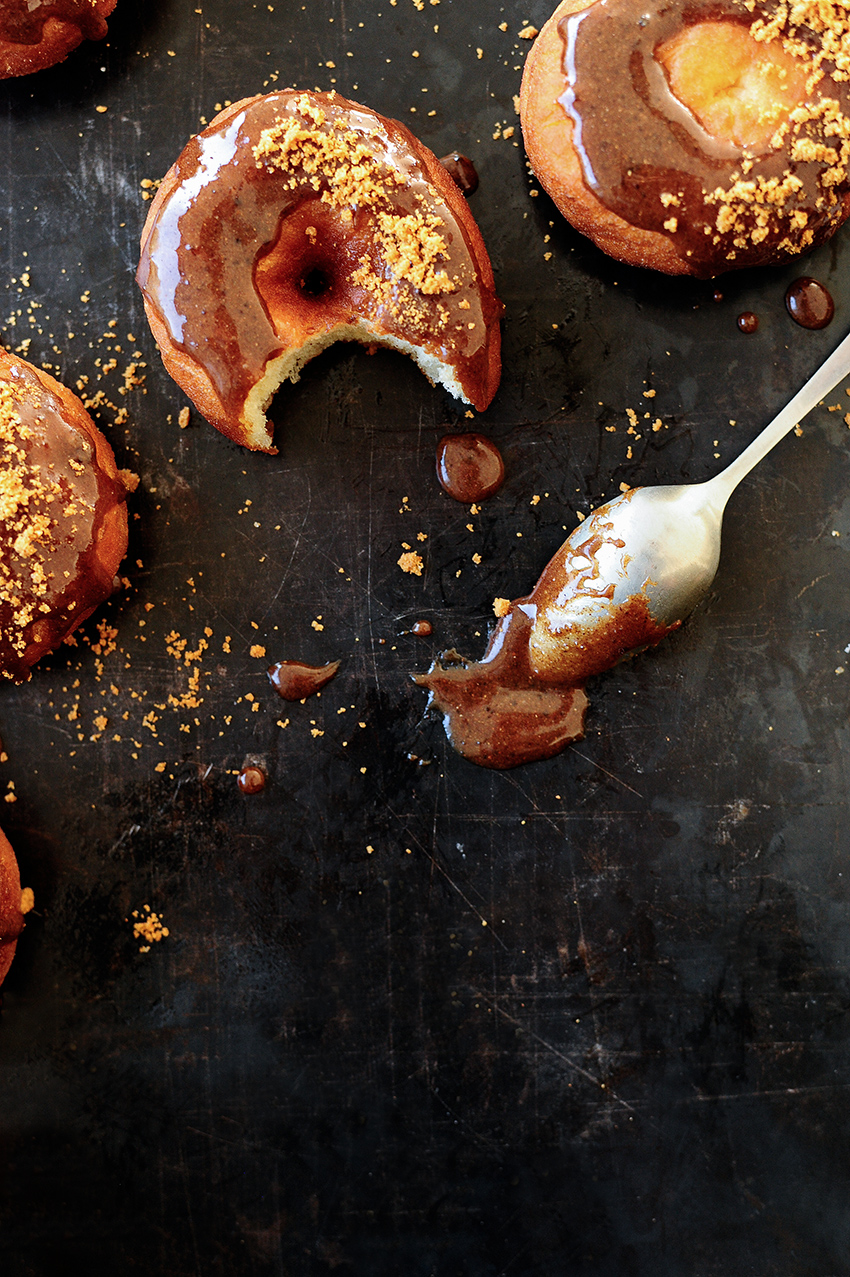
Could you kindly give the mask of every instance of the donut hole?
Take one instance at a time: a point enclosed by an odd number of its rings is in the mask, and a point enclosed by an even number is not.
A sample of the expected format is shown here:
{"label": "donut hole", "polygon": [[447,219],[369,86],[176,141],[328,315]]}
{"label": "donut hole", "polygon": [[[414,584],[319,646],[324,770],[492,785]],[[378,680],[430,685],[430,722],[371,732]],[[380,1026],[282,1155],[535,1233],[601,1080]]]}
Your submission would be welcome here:
{"label": "donut hole", "polygon": [[685,105],[711,136],[759,154],[769,149],[776,130],[806,98],[807,63],[787,52],[779,41],[756,42],[747,25],[732,19],[691,23],[655,49],[655,58],[664,69],[672,94]]}
{"label": "donut hole", "polygon": [[300,289],[307,297],[316,299],[324,297],[332,288],[332,282],[329,273],[321,265],[313,265],[304,275],[299,282]]}
{"label": "donut hole", "polygon": [[338,214],[334,216],[317,200],[308,200],[282,218],[275,239],[259,257],[255,266],[254,285],[279,333],[298,333],[303,338],[340,322],[347,322],[358,308],[346,283],[366,249],[364,241],[349,224],[342,224]]}

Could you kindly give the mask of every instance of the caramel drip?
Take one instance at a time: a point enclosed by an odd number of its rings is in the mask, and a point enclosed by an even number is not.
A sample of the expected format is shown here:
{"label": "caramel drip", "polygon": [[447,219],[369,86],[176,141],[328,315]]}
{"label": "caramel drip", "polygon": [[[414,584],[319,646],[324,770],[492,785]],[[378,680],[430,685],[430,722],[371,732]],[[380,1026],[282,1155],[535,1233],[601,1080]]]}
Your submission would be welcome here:
{"label": "caramel drip", "polygon": [[[316,333],[330,332],[335,325],[355,325],[364,317],[391,338],[425,344],[441,361],[469,369],[486,368],[486,328],[498,310],[496,299],[481,299],[463,230],[422,169],[403,126],[330,95],[287,91],[256,99],[226,114],[188,144],[177,164],[177,182],[164,203],[142,253],[137,280],[176,344],[206,371],[229,417],[238,421],[247,396],[284,345],[271,313],[275,297],[291,298],[303,322]],[[258,284],[262,260],[273,261],[268,306]],[[322,155],[369,153],[365,162],[323,163]],[[423,244],[438,259],[435,266],[420,256]],[[279,262],[273,247],[286,241],[287,251]],[[298,237],[298,252],[289,253],[289,234]]]}
{"label": "caramel drip", "polygon": [[97,13],[94,0],[34,0],[3,0],[0,9],[0,39],[14,44],[33,45],[40,43],[46,23],[51,18],[77,26],[85,38],[101,40],[107,33],[107,22]]}
{"label": "caramel drip", "polygon": [[331,662],[322,666],[314,666],[295,661],[281,661],[270,667],[268,671],[269,680],[279,695],[284,699],[290,701],[302,700],[318,691],[334,678],[339,669],[340,661]]}
{"label": "caramel drip", "polygon": [[833,298],[825,286],[812,277],[804,276],[794,281],[786,291],[785,300],[787,309],[792,318],[802,327],[816,330],[828,326],[834,316],[835,308]]}
{"label": "caramel drip", "polygon": [[440,440],[437,450],[437,471],[439,482],[446,492],[456,500],[467,504],[484,500],[495,493],[502,485],[505,475],[504,461],[498,448],[490,439],[478,433],[446,435]]}
{"label": "caramel drip", "polygon": [[237,777],[237,786],[241,793],[248,795],[258,794],[266,788],[267,776],[263,769],[255,765],[247,765],[241,770]]}
{"label": "caramel drip", "polygon": [[414,681],[429,690],[429,704],[442,713],[448,739],[463,756],[480,765],[500,769],[553,756],[583,735],[587,698],[583,687],[588,679],[611,668],[629,654],[656,644],[678,625],[661,625],[653,618],[644,592],[613,603],[614,587],[600,581],[598,554],[604,543],[626,550],[625,543],[612,537],[607,524],[577,543],[569,539],[550,561],[530,595],[512,602],[493,632],[481,662],[469,662],[453,651],[444,654],[426,674],[415,676]]}
{"label": "caramel drip", "polygon": [[[558,23],[564,46],[564,72],[568,86],[559,101],[574,125],[574,140],[586,186],[606,207],[631,225],[668,236],[696,274],[710,276],[720,269],[756,265],[776,259],[777,252],[796,254],[824,241],[843,218],[842,193],[847,190],[846,143],[850,96],[844,75],[824,60],[825,38],[803,26],[793,30],[794,54],[813,64],[814,95],[775,136],[765,154],[751,154],[746,148],[712,137],[672,91],[656,51],[687,24],[732,19],[764,33],[758,25],[776,19],[777,6],[741,0],[599,0],[588,9],[565,17]],[[838,104],[825,110],[838,125],[834,132],[822,112],[828,99]],[[791,38],[777,34],[789,48]]]}
{"label": "caramel drip", "polygon": [[440,163],[464,195],[471,196],[478,189],[479,177],[473,161],[466,156],[458,152],[452,152],[440,158]]}
{"label": "caramel drip", "polygon": [[495,769],[504,769],[557,754],[571,742],[583,736],[587,698],[582,687],[570,684],[562,687],[540,683],[530,665],[527,648],[532,621],[519,600],[496,629],[481,662],[468,662],[453,650],[446,653],[424,674],[415,676],[415,682],[429,691],[429,706],[437,709],[443,716],[446,733],[455,749],[472,762]]}

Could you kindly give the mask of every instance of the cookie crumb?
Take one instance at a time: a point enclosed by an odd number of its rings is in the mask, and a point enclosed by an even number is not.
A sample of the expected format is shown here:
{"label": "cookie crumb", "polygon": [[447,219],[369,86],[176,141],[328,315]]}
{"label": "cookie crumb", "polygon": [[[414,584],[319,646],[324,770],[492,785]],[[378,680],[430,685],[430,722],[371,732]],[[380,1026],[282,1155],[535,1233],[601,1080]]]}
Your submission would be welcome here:
{"label": "cookie crumb", "polygon": [[417,553],[413,551],[405,551],[398,560],[398,565],[404,572],[421,577],[423,570],[423,561],[421,556]]}

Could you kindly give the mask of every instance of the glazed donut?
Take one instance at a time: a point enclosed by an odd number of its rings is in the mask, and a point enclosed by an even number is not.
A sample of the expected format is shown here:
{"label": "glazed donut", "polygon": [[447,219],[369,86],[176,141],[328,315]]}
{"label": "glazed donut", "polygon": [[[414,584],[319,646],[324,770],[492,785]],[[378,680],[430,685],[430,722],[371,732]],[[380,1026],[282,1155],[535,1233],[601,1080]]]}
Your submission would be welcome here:
{"label": "glazed donut", "polygon": [[117,470],[112,449],[75,396],[50,376],[16,356],[0,350],[0,674],[18,683],[27,679],[34,664],[76,628],[113,591],[115,574],[127,548],[126,484]]}
{"label": "glazed donut", "polygon": [[401,124],[335,95],[288,90],[235,103],[192,139],[161,184],[144,227],[138,279],[149,321],[168,371],[211,424],[233,440],[252,449],[275,452],[265,410],[283,379],[297,380],[303,364],[339,339],[393,347],[412,356],[429,379],[483,411],[499,386],[500,310],[486,249],[463,196],[437,159]]}
{"label": "glazed donut", "polygon": [[2,0],[0,7],[0,79],[21,76],[48,68],[63,60],[85,39],[100,40],[107,34],[106,18],[112,13],[118,0]]}
{"label": "glazed donut", "polygon": [[782,262],[827,240],[850,213],[850,87],[850,12],[835,0],[795,0],[793,7],[764,0],[563,0],[545,25],[528,56],[521,91],[522,128],[530,166],[564,216],[608,254],[624,262],[669,273],[709,277],[731,269]]}
{"label": "glazed donut", "polygon": [[22,891],[17,861],[13,850],[6,836],[0,830],[0,984],[4,980],[14,956],[18,938],[25,925],[25,914],[33,908],[32,890],[26,889]]}

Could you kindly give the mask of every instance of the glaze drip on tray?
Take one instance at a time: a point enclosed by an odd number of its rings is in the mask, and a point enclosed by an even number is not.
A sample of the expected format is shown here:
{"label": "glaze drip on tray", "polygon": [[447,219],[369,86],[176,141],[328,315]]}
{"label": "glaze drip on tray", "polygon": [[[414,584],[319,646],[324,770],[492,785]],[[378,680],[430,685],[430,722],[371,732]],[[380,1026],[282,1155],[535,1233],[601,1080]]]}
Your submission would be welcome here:
{"label": "glaze drip on tray", "polygon": [[453,650],[444,654],[427,673],[413,678],[430,692],[428,705],[441,712],[450,742],[464,757],[483,766],[502,769],[555,755],[583,735],[587,698],[583,687],[589,678],[614,666],[627,655],[656,644],[677,626],[655,622],[643,591],[616,603],[613,585],[602,584],[598,556],[603,546],[628,554],[622,541],[613,537],[604,506],[594,513],[591,527],[576,529],[546,567],[532,594],[511,603],[494,631],[481,662],[469,662]]}
{"label": "glaze drip on tray", "polygon": [[505,473],[504,461],[497,446],[485,436],[476,433],[446,435],[439,441],[437,452],[437,471],[439,482],[446,492],[456,500],[467,504],[484,500],[495,493],[503,484]]}
{"label": "glaze drip on tray", "polygon": [[295,661],[280,661],[268,669],[268,677],[274,688],[283,699],[290,701],[302,700],[318,691],[334,678],[340,666],[340,661],[331,662],[321,666],[315,666]]}
{"label": "glaze drip on tray", "polygon": [[834,316],[835,308],[833,298],[825,286],[812,277],[805,276],[794,281],[787,289],[785,299],[787,309],[792,318],[802,327],[815,330],[828,326]]}

